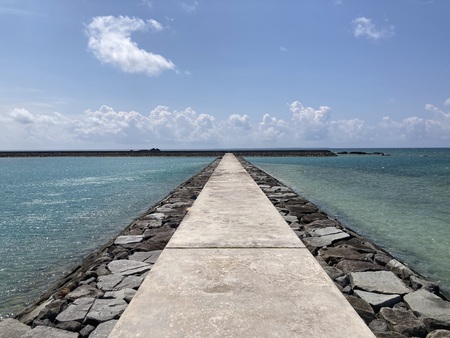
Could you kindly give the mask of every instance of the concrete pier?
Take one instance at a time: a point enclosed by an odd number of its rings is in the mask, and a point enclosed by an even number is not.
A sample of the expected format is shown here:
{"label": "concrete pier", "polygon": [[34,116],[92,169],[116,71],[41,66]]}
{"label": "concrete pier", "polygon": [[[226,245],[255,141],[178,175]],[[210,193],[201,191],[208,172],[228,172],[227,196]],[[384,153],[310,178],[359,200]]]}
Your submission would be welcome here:
{"label": "concrete pier", "polygon": [[220,163],[133,299],[109,336],[113,338],[120,337],[375,337],[261,190],[232,154],[226,154]]}

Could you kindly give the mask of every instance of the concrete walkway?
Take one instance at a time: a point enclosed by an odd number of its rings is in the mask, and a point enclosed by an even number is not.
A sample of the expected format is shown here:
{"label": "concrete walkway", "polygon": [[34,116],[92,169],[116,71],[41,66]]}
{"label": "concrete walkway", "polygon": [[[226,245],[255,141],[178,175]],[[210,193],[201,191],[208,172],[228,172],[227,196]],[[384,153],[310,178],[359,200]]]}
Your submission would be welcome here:
{"label": "concrete walkway", "polygon": [[227,154],[220,163],[128,307],[109,336],[113,338],[120,337],[370,337],[374,336],[278,212],[232,154]]}

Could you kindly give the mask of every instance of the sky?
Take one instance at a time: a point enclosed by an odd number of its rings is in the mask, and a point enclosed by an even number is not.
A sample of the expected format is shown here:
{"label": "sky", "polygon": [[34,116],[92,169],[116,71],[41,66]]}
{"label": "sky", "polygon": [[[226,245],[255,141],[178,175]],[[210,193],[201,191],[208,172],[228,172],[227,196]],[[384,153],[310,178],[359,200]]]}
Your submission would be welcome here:
{"label": "sky", "polygon": [[418,147],[450,147],[450,1],[446,0],[189,0],[0,0],[0,150],[25,150],[190,149],[259,148],[351,148]]}

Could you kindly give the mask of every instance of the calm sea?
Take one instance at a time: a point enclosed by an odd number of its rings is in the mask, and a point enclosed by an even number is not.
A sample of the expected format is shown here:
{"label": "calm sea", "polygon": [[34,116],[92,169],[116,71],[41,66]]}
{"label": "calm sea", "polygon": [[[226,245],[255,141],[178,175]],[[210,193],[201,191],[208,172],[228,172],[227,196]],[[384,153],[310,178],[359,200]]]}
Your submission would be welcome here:
{"label": "calm sea", "polygon": [[439,283],[444,290],[450,293],[450,149],[376,149],[363,151],[381,151],[392,156],[354,155],[320,158],[291,157],[285,158],[261,158],[249,157],[248,160],[318,205],[330,215],[335,217],[351,228],[380,246],[417,271]]}
{"label": "calm sea", "polygon": [[91,158],[0,158],[0,318],[17,313],[42,293],[65,272],[87,255],[116,235],[130,223],[134,218],[165,196],[173,189],[210,163],[214,158],[130,158],[126,157],[112,158],[95,157]]}

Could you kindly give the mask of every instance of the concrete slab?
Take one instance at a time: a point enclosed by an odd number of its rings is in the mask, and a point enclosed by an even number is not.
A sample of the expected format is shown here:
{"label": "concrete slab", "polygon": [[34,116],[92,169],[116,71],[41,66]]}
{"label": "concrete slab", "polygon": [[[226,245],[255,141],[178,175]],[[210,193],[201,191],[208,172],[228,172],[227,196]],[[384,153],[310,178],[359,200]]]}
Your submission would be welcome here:
{"label": "concrete slab", "polygon": [[267,337],[271,336],[284,337],[375,337],[334,285],[314,258],[304,249],[268,249],[169,249],[164,251],[115,327],[109,337],[141,337],[148,333],[153,337]]}
{"label": "concrete slab", "polygon": [[227,154],[220,163],[189,211],[168,244],[166,248],[248,247],[305,247],[262,191],[233,155]]}

